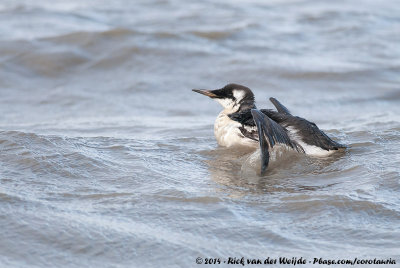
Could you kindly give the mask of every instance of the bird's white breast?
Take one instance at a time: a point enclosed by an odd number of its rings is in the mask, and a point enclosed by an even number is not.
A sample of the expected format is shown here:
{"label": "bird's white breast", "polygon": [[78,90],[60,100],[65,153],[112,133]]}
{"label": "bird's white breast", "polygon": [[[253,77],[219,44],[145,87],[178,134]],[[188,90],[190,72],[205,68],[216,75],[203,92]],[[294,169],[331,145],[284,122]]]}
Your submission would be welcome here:
{"label": "bird's white breast", "polygon": [[215,122],[214,127],[214,133],[217,141],[219,145],[227,147],[237,146],[235,145],[257,148],[258,142],[245,137],[244,137],[239,128],[239,127],[243,126],[240,123],[230,119],[227,114],[226,111],[222,111],[218,116]]}

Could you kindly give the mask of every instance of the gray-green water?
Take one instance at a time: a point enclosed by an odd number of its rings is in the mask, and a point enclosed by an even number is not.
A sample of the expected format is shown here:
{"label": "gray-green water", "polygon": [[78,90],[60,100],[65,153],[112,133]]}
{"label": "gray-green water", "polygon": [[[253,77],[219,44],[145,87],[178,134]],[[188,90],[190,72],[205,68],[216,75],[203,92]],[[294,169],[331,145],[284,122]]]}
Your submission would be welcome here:
{"label": "gray-green water", "polygon": [[[185,1],[96,1],[2,0],[0,8],[0,267],[201,267],[194,262],[197,257],[227,258],[231,257],[262,258],[279,256],[313,258],[393,258],[400,262],[400,122],[400,5],[395,1]],[[336,140],[351,146],[346,152],[322,159],[298,157],[275,168],[264,178],[244,176],[240,171],[243,152],[218,148],[213,135],[213,123],[221,107],[209,99],[192,92],[191,88],[219,88],[229,82],[244,84],[255,91],[258,108],[271,108],[268,97],[276,97],[294,113],[315,122]]]}

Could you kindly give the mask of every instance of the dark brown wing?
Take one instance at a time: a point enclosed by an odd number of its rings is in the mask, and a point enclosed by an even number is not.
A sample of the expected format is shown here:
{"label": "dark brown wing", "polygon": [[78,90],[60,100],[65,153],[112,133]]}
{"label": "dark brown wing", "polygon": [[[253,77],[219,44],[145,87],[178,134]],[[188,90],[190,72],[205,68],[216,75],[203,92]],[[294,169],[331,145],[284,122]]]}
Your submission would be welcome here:
{"label": "dark brown wing", "polygon": [[261,175],[264,175],[269,163],[270,151],[276,144],[282,144],[287,146],[299,152],[304,152],[302,148],[295,142],[290,139],[287,133],[287,130],[260,111],[256,109],[252,109],[251,112],[253,116],[254,121],[257,127],[259,139],[261,154],[262,167],[261,168]]}
{"label": "dark brown wing", "polygon": [[[280,102],[273,98],[271,100],[277,108],[278,112],[271,110],[267,109],[263,109],[260,111],[282,126],[286,128],[290,127],[297,131],[297,136],[301,138],[301,141],[307,144],[317,146],[325,150],[337,150],[340,148],[346,148],[346,146],[334,141],[330,138],[312,122],[300,117],[291,115],[286,107],[281,104]],[[283,112],[279,112],[280,109]]]}

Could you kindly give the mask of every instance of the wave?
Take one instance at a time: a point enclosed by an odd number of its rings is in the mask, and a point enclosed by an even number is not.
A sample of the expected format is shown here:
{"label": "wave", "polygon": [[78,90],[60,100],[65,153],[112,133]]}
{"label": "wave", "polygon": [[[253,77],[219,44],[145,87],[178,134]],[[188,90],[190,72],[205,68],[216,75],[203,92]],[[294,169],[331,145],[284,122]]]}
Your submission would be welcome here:
{"label": "wave", "polygon": [[39,176],[46,175],[64,178],[79,178],[97,176],[107,173],[111,170],[118,170],[119,165],[118,160],[103,153],[105,149],[99,149],[86,146],[85,142],[77,138],[68,138],[51,135],[47,136],[17,131],[0,131],[0,146],[2,153],[1,158],[4,164],[5,174],[12,172],[32,174]]}

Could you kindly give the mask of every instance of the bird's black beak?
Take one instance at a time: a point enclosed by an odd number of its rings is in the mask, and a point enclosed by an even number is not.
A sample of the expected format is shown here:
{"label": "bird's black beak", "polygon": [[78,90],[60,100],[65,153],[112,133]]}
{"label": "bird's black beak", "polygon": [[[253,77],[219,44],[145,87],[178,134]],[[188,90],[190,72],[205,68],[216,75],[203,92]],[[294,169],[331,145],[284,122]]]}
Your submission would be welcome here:
{"label": "bird's black beak", "polygon": [[218,97],[215,93],[214,94],[212,90],[198,89],[192,89],[192,91],[202,94],[211,98],[216,98]]}

